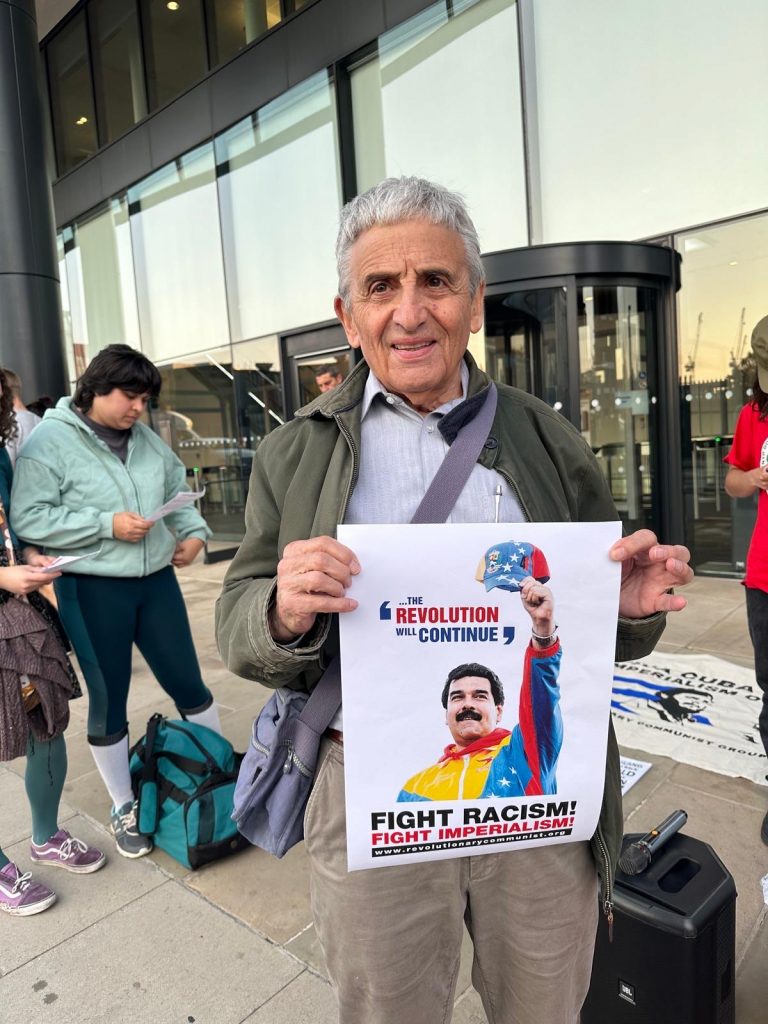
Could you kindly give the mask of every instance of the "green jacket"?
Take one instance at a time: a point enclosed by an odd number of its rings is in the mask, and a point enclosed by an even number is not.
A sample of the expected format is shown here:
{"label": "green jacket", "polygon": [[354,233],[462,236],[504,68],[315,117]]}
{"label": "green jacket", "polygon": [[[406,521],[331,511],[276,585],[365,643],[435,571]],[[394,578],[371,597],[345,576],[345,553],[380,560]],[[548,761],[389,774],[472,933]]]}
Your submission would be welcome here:
{"label": "green jacket", "polygon": [[[246,536],[228,570],[216,609],[218,649],[231,671],[272,687],[285,686],[311,690],[338,645],[331,616],[320,616],[298,648],[284,649],[271,640],[266,617],[274,593],[277,563],[289,541],[333,534],[342,521],[357,475],[360,438],[360,405],[369,368],[362,362],[341,385],[297,412],[296,419],[265,437],[254,458],[246,514]],[[489,438],[478,462],[501,473],[509,482],[529,522],[613,521],[618,518],[606,482],[589,446],[569,422],[538,399],[506,385],[497,385],[500,399]],[[611,904],[612,881],[623,832],[618,746],[610,726],[604,796],[599,825],[592,842],[607,912]],[[616,660],[631,660],[652,651],[665,626],[664,615],[638,620],[618,619]],[[470,372],[468,399],[486,389],[490,379],[466,356]]]}
{"label": "green jacket", "polygon": [[133,426],[125,465],[70,408],[71,399],[65,396],[26,440],[15,466],[12,495],[12,527],[18,536],[54,555],[73,555],[101,548],[99,556],[76,563],[77,573],[116,577],[142,577],[165,568],[171,562],[177,539],[205,538],[211,534],[200,514],[191,505],[158,521],[142,541],[134,543],[114,539],[112,529],[114,513],[130,510],[146,517],[179,491],[187,490],[185,466],[155,432],[140,422]]}

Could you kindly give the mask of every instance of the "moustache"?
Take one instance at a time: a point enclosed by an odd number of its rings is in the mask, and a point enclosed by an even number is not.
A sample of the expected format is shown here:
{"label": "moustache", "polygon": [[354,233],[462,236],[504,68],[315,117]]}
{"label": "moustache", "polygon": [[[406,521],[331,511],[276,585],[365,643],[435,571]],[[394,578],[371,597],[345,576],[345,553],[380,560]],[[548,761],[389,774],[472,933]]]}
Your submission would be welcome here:
{"label": "moustache", "polygon": [[461,722],[467,720],[482,721],[482,715],[473,708],[467,708],[458,713],[455,718],[456,722]]}

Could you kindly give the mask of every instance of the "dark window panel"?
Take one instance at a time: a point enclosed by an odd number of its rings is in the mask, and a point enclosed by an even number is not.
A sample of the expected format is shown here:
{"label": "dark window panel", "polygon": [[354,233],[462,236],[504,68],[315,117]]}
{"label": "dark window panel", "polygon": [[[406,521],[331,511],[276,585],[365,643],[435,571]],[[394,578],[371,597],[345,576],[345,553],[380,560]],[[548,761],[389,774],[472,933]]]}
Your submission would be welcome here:
{"label": "dark window panel", "polygon": [[142,18],[144,34],[148,93],[150,110],[166,103],[200,79],[207,72],[206,40],[201,0],[142,0]]}
{"label": "dark window panel", "polygon": [[147,111],[143,64],[140,43],[136,0],[92,0],[89,6],[89,14],[96,90],[102,116],[103,144],[108,143],[124,133],[145,116]]}
{"label": "dark window panel", "polygon": [[281,21],[281,13],[280,0],[206,0],[208,28],[211,46],[212,61],[214,65],[222,63],[249,43],[263,35]]}
{"label": "dark window panel", "polygon": [[84,13],[81,12],[62,29],[47,47],[53,128],[59,174],[63,174],[96,152],[98,144]]}

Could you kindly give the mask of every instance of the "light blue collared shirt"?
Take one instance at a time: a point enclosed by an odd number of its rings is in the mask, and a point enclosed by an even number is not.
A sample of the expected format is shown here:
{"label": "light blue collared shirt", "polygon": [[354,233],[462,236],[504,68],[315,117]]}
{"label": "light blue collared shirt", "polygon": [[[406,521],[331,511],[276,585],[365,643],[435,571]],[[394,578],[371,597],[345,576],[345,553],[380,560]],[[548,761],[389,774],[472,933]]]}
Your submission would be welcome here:
{"label": "light blue collared shirt", "polygon": [[[414,410],[401,398],[386,391],[371,370],[367,379],[361,407],[361,436],[359,476],[344,519],[346,524],[393,523],[409,523],[440,466],[449,448],[438,428],[441,418],[466,399],[469,376],[467,365],[461,362],[462,395],[424,416]],[[496,520],[496,490],[500,488],[498,522],[522,522],[525,518],[510,485],[502,475],[477,463],[446,522],[453,523],[492,522]]]}

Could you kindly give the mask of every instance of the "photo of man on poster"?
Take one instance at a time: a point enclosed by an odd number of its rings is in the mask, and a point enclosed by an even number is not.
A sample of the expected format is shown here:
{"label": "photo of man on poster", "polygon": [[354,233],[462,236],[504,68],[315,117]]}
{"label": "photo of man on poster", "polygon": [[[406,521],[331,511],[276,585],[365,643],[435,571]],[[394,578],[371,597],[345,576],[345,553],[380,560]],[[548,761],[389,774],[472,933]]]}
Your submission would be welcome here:
{"label": "photo of man on poster", "polygon": [[399,802],[472,799],[553,794],[557,792],[556,767],[563,740],[562,716],[560,712],[558,679],[561,659],[561,649],[554,617],[554,601],[551,589],[529,576],[518,584],[522,604],[532,619],[532,635],[526,651],[519,700],[518,723],[511,731],[500,726],[504,705],[503,684],[494,670],[478,663],[462,664],[451,670],[442,692],[442,703],[453,742],[447,746],[436,763],[414,775],[404,785],[398,797]]}

